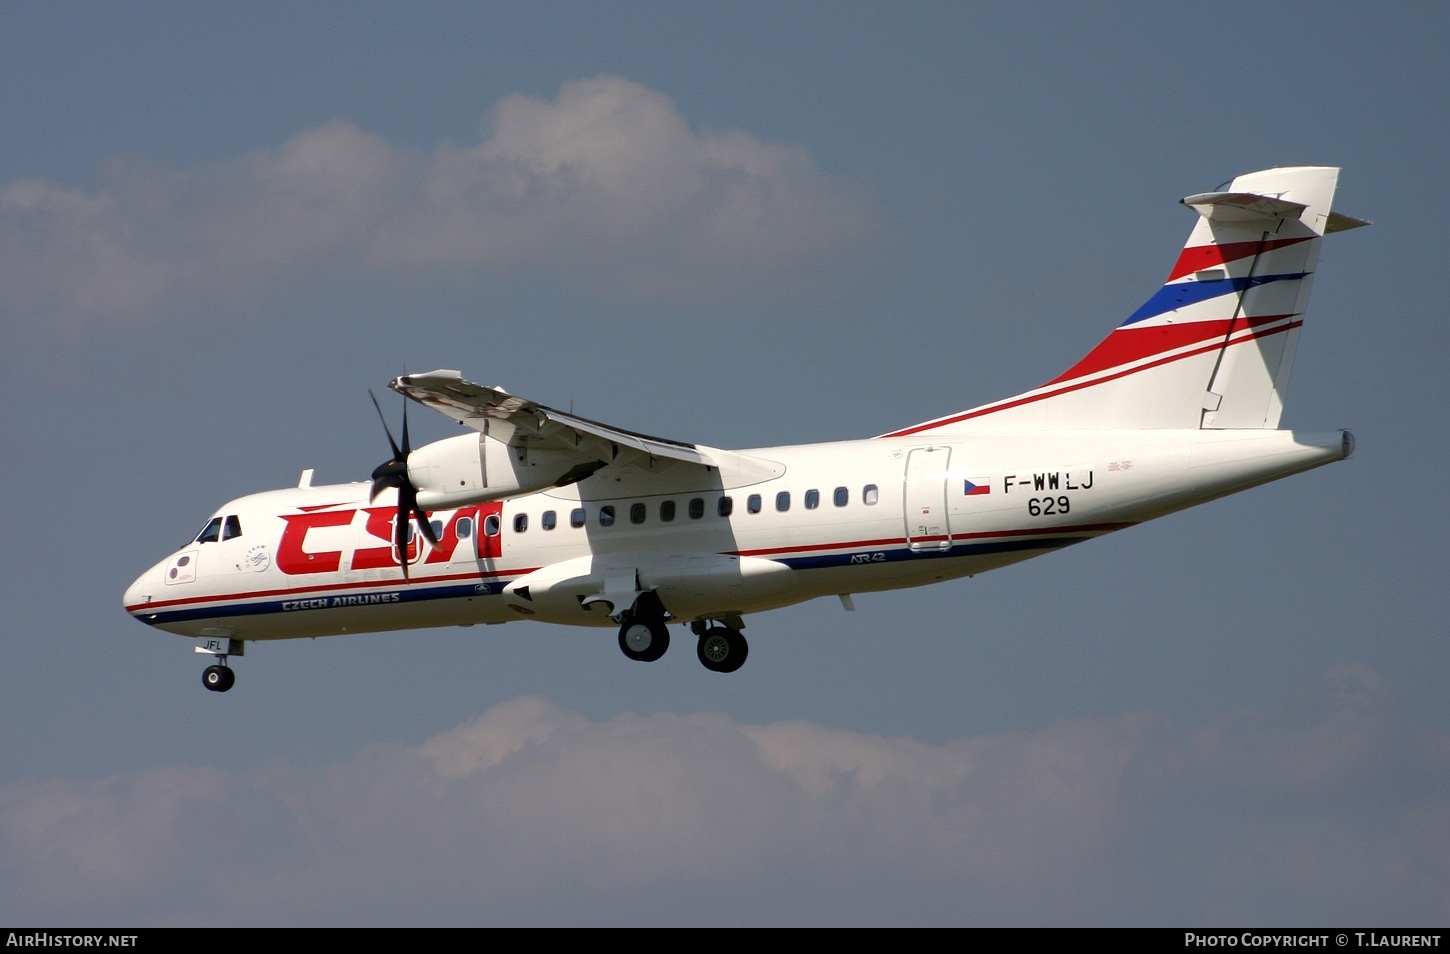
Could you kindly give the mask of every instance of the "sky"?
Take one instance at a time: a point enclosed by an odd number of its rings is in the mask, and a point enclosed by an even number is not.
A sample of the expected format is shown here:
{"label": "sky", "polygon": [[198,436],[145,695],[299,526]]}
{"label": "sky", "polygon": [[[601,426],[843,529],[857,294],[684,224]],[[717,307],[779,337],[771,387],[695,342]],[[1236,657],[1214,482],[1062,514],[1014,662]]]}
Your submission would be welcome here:
{"label": "sky", "polygon": [[[1427,3],[1014,4],[954,3],[18,3],[0,4],[0,497],[5,526],[0,575],[0,922],[57,925],[1443,925],[1450,922],[1450,712],[1445,533],[1447,311],[1442,293],[1450,8]],[[730,677],[708,672],[682,647],[648,667],[624,659],[611,632],[530,624],[250,644],[231,693],[205,692],[190,641],[141,626],[121,611],[121,591],[234,496],[297,483],[363,480],[389,451],[367,395],[404,369],[442,368],[632,430],[730,448],[866,437],[1022,391],[1058,375],[1158,288],[1194,220],[1177,200],[1258,168],[1299,163],[1343,166],[1335,209],[1376,224],[1325,241],[1283,425],[1355,431],[1353,459],[1011,568],[933,587],[806,604],[749,619],[750,662]],[[442,416],[412,414],[415,443],[456,433]]]}

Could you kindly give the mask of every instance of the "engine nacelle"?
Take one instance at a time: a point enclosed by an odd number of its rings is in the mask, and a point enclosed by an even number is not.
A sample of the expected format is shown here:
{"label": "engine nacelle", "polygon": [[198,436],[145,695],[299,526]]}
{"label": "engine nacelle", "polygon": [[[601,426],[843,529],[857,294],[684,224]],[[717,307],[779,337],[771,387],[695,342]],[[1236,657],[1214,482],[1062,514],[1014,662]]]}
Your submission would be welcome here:
{"label": "engine nacelle", "polygon": [[417,489],[419,505],[427,510],[446,509],[464,505],[504,499],[574,482],[605,465],[599,461],[581,461],[579,455],[569,450],[534,446],[525,440],[512,445],[489,439],[481,434],[466,434],[434,442],[412,452],[408,459],[408,477]]}

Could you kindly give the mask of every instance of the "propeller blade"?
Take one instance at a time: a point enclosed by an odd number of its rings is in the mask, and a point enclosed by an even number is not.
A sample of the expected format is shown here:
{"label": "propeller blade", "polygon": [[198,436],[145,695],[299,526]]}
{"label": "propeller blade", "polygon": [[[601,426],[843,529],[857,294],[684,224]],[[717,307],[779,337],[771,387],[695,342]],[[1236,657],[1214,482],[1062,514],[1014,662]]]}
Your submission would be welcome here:
{"label": "propeller blade", "polygon": [[[400,450],[398,445],[394,440],[389,427],[373,392],[369,388],[369,394],[372,401],[383,425],[391,448],[393,453],[393,459],[397,460],[405,456]],[[405,403],[404,424],[404,444],[406,447],[407,442],[406,421],[406,405]]]}
{"label": "propeller blade", "polygon": [[402,457],[405,459],[411,452],[411,447],[409,438],[408,419],[408,403],[405,397],[403,406],[402,443]]}
{"label": "propeller blade", "polygon": [[418,505],[416,488],[409,477],[407,464],[411,451],[407,406],[405,399],[400,445],[394,438],[374,393],[369,389],[369,395],[382,422],[393,456],[373,470],[369,500],[374,500],[384,489],[395,488],[397,492],[397,509],[394,521],[394,546],[402,569],[405,582],[409,581],[409,566],[407,550],[412,520],[416,514],[419,529],[424,537],[435,548],[440,542],[425,513]]}
{"label": "propeller blade", "polygon": [[424,537],[434,547],[440,546],[440,541],[432,526],[431,522],[423,511],[417,507],[415,502],[415,510],[419,523],[419,527]]}
{"label": "propeller blade", "polygon": [[387,461],[374,470],[372,477],[372,484],[370,492],[370,501],[374,501],[382,490],[390,487],[399,488],[407,481],[406,470],[406,465],[398,461]]}
{"label": "propeller blade", "polygon": [[416,493],[410,484],[398,488],[398,508],[394,522],[394,546],[406,582],[409,578],[408,542],[412,509],[416,509]]}

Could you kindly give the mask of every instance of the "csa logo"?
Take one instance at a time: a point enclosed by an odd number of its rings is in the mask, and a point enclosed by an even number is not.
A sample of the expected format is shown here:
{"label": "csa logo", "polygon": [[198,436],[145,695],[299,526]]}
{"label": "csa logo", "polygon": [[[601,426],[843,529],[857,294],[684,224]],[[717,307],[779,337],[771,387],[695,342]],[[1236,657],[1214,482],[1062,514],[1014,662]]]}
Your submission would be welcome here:
{"label": "csa logo", "polygon": [[251,548],[244,557],[244,565],[255,572],[262,572],[270,566],[271,560],[265,544],[260,544]]}

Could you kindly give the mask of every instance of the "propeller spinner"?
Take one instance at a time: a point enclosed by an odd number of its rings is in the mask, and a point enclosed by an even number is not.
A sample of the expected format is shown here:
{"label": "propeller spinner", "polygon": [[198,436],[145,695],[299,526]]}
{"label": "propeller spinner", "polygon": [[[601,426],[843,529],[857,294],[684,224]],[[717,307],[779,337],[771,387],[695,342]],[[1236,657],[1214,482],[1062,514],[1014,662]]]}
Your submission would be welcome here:
{"label": "propeller spinner", "polygon": [[410,522],[415,515],[422,535],[435,547],[440,543],[426,515],[418,506],[416,488],[409,477],[407,463],[411,450],[408,427],[406,398],[404,405],[401,448],[394,438],[374,394],[370,389],[369,394],[383,424],[392,452],[392,457],[377,467],[372,474],[370,500],[374,500],[387,487],[397,488],[398,508],[394,521],[394,545],[403,569],[404,580],[408,580],[408,562],[406,552]]}

